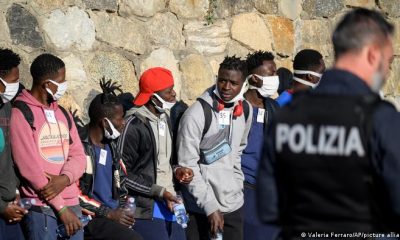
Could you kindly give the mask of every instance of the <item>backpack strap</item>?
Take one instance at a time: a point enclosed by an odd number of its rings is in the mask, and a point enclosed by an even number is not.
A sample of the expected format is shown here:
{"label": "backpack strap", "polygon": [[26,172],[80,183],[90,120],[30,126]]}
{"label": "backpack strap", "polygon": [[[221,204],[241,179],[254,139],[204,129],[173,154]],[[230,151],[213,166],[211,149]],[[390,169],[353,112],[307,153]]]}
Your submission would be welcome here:
{"label": "backpack strap", "polygon": [[16,108],[20,110],[23,115],[30,126],[32,130],[36,130],[36,128],[34,126],[34,116],[32,111],[28,105],[24,102],[19,100],[15,100],[13,104],[13,108]]}
{"label": "backpack strap", "polygon": [[208,131],[210,127],[212,119],[212,111],[211,107],[204,99],[198,98],[197,100],[199,101],[203,109],[204,116],[205,120],[205,122],[202,134],[202,139],[203,139],[205,135]]}
{"label": "backpack strap", "polygon": [[248,119],[249,117],[250,112],[249,114],[250,109],[249,104],[246,100],[243,100],[243,111],[245,115],[244,114],[246,124]]}
{"label": "backpack strap", "polygon": [[61,109],[61,110],[67,120],[68,127],[69,131],[69,144],[71,145],[73,142],[73,140],[72,140],[70,132],[72,128],[72,121],[69,114],[65,108],[60,105],[57,106]]}
{"label": "backpack strap", "polygon": [[273,99],[269,98],[265,98],[264,102],[265,108],[267,112],[267,115],[265,117],[265,123],[269,123],[272,119],[272,118],[275,114],[276,111],[280,108],[277,102]]}
{"label": "backpack strap", "polygon": [[69,114],[66,109],[59,105],[58,107],[60,108],[64,115],[67,120],[67,121],[69,132],[72,128],[72,122],[70,117]]}

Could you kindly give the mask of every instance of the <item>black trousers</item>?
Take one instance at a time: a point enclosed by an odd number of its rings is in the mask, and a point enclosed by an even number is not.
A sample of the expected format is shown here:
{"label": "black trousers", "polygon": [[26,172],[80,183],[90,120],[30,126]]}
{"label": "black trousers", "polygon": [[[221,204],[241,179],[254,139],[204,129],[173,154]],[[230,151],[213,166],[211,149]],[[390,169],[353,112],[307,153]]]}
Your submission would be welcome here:
{"label": "black trousers", "polygon": [[115,240],[115,239],[122,240],[144,240],[138,233],[131,229],[121,224],[106,218],[95,218],[85,227],[84,236],[85,240]]}
{"label": "black trousers", "polygon": [[[204,214],[192,213],[189,212],[189,221],[188,226],[186,231],[187,239],[190,240],[210,240],[210,226],[207,218]],[[242,208],[241,208],[231,213],[224,214],[224,224],[223,239],[236,240],[243,240],[243,221]]]}

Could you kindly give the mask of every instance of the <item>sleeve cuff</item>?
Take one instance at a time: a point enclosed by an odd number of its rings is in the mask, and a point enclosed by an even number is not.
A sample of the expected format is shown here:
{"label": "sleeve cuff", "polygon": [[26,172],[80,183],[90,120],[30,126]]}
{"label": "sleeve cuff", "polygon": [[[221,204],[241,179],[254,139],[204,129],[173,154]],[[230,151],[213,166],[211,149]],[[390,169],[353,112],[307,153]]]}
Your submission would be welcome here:
{"label": "sleeve cuff", "polygon": [[150,195],[153,197],[163,198],[162,197],[165,191],[165,188],[155,184],[153,184],[150,190]]}
{"label": "sleeve cuff", "polygon": [[65,205],[63,199],[59,196],[57,196],[53,199],[49,201],[51,202],[49,202],[54,209],[58,212],[59,211],[64,207],[65,207]]}
{"label": "sleeve cuff", "polygon": [[204,205],[204,209],[206,216],[208,216],[214,212],[220,209],[219,208],[219,207],[217,203],[213,202],[209,202]]}
{"label": "sleeve cuff", "polygon": [[3,214],[5,209],[6,208],[8,203],[0,199],[0,214]]}
{"label": "sleeve cuff", "polygon": [[69,182],[68,186],[70,186],[74,181],[75,183],[73,176],[73,174],[71,172],[67,171],[63,171],[59,174],[61,175],[65,175],[69,178]]}

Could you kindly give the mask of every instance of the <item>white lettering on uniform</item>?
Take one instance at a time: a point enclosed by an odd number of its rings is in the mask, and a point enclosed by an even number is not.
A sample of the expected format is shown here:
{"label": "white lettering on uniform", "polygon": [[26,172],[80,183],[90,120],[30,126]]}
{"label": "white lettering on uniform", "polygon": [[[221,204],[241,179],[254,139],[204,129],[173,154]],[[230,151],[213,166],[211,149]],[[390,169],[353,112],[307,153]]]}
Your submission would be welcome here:
{"label": "white lettering on uniform", "polygon": [[[299,124],[295,124],[292,128],[289,133],[289,145],[291,146],[291,150],[295,153],[299,153],[303,151],[306,144],[306,132],[304,126],[303,126]],[[298,136],[297,139],[298,140],[296,143],[296,136]]]}
{"label": "white lettering on uniform", "polygon": [[276,148],[278,152],[282,151],[282,147],[283,143],[287,142],[289,137],[289,126],[286,124],[278,124],[276,130]]}
{"label": "white lettering on uniform", "polygon": [[303,152],[307,154],[317,154],[331,156],[349,156],[354,152],[360,157],[365,156],[365,151],[361,139],[358,127],[351,127],[348,132],[344,126],[335,126],[331,125],[327,126],[320,126],[318,130],[318,138],[316,142],[313,141],[314,132],[315,130],[313,125],[306,125],[296,124],[292,126],[282,123],[278,123],[276,129],[276,150],[281,153],[286,144],[291,152],[295,153],[299,153]]}

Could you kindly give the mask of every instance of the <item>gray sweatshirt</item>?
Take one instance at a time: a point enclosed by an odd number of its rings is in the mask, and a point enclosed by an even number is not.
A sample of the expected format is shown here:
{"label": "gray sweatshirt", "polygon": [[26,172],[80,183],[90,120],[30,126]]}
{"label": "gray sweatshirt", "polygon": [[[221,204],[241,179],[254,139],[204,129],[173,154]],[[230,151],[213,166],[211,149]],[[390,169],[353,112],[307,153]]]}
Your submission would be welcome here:
{"label": "gray sweatshirt", "polygon": [[[136,113],[141,115],[146,118],[149,119],[150,125],[153,131],[156,143],[157,155],[157,177],[156,184],[165,188],[169,192],[175,195],[173,183],[173,172],[172,168],[170,164],[170,160],[172,152],[172,140],[168,126],[166,114],[162,114],[159,118],[144,106],[140,107],[141,108],[136,109]],[[164,130],[160,130],[160,124],[164,125]]]}
{"label": "gray sweatshirt", "polygon": [[[205,141],[209,145],[217,145],[220,141],[213,143],[213,139],[219,139],[220,133],[224,131],[219,129],[218,116],[217,112],[213,107],[212,119],[210,127],[202,140],[202,134],[205,123],[204,112],[200,103],[197,100],[184,114],[180,122],[177,139],[178,159],[179,165],[191,168],[194,172],[194,176],[192,182],[185,187],[182,191],[188,210],[194,212],[206,214],[207,216],[218,210],[224,213],[230,213],[240,208],[243,204],[243,186],[244,176],[241,167],[241,155],[247,144],[247,139],[252,120],[252,114],[250,114],[246,123],[244,113],[239,117],[233,119],[231,114],[229,134],[229,140],[232,151],[227,155],[212,164],[207,165],[200,162],[200,148],[204,149]],[[200,97],[213,106],[211,97],[213,86]],[[252,113],[251,104],[248,104],[250,108],[248,112]],[[233,109],[224,108],[232,113]]]}

